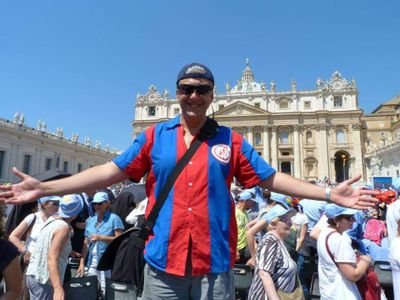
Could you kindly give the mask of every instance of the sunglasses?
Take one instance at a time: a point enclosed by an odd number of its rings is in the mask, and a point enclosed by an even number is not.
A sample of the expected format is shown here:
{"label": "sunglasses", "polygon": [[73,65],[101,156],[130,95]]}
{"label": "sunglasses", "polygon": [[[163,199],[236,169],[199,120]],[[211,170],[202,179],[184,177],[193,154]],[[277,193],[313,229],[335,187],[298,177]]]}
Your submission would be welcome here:
{"label": "sunglasses", "polygon": [[59,206],[59,201],[53,201],[49,200],[51,201],[47,201],[44,203],[54,205],[55,206]]}
{"label": "sunglasses", "polygon": [[195,92],[199,95],[204,95],[210,92],[213,88],[209,85],[191,85],[181,84],[183,85],[178,85],[177,88],[178,92],[185,95],[191,95]]}
{"label": "sunglasses", "polygon": [[97,203],[92,203],[94,206],[101,205],[106,202],[104,201],[100,203],[95,202]]}
{"label": "sunglasses", "polygon": [[352,221],[350,220],[355,220],[355,219],[354,215],[341,215],[341,217],[347,220]]}

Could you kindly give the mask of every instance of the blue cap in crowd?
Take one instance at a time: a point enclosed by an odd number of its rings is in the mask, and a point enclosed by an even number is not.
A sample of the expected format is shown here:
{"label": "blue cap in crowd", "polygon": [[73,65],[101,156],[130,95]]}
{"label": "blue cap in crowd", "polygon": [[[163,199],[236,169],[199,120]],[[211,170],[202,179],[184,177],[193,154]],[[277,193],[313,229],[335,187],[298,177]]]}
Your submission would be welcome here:
{"label": "blue cap in crowd", "polygon": [[110,200],[109,195],[105,192],[98,192],[94,195],[93,200],[91,203],[95,203],[110,202]]}
{"label": "blue cap in crowd", "polygon": [[291,203],[291,197],[286,195],[274,192],[271,192],[270,195],[270,199],[282,205],[287,209],[289,208],[289,204]]}
{"label": "blue cap in crowd", "polygon": [[71,195],[66,195],[62,197],[59,208],[58,215],[64,218],[68,218],[73,217],[79,214],[81,211],[83,207],[83,201],[82,197],[78,194],[69,194]]}
{"label": "blue cap in crowd", "polygon": [[282,216],[289,212],[290,210],[279,205],[274,205],[266,214],[264,218],[269,225],[273,219],[274,221],[274,219]]}
{"label": "blue cap in crowd", "polygon": [[329,220],[330,219],[342,215],[353,215],[357,213],[359,211],[358,210],[345,207],[341,206],[338,205],[333,203],[330,203],[325,206],[325,214]]}
{"label": "blue cap in crowd", "polygon": [[180,80],[187,78],[201,78],[206,79],[210,81],[214,84],[214,77],[210,69],[206,66],[202,64],[198,63],[193,63],[186,65],[182,68],[177,77],[177,81],[176,84],[178,85]]}
{"label": "blue cap in crowd", "polygon": [[245,190],[239,194],[237,200],[238,201],[242,201],[251,200],[255,202],[256,202],[255,197],[255,195],[249,190]]}
{"label": "blue cap in crowd", "polygon": [[38,200],[39,204],[42,204],[48,201],[59,201],[57,202],[61,201],[62,198],[59,196],[52,195],[54,196],[49,196],[43,197]]}

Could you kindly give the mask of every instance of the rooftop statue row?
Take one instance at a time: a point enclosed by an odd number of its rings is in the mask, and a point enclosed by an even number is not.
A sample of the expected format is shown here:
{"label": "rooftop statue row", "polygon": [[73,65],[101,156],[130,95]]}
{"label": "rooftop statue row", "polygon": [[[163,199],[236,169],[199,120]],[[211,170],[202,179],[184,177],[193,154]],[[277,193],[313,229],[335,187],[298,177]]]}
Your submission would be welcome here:
{"label": "rooftop statue row", "polygon": [[[278,90],[275,81],[271,80],[268,89],[265,81],[258,82],[255,80],[253,72],[249,65],[249,62],[247,58],[245,70],[243,70],[241,79],[237,80],[236,84],[232,87],[229,83],[225,83],[225,93],[231,95],[249,93],[274,93]],[[319,78],[316,81],[316,89],[318,90],[330,92],[335,91],[356,91],[357,88],[355,80],[349,81],[342,77],[341,72],[335,71],[331,76],[330,80],[324,81]],[[169,91],[165,90],[161,93],[158,92],[155,85],[150,85],[146,94],[145,95],[137,94],[137,103],[166,101],[169,97]],[[288,92],[293,92],[297,91],[297,84],[296,80],[291,80],[291,90]],[[218,92],[215,85],[214,89],[214,93]]]}
{"label": "rooftop statue row", "polygon": [[[68,140],[74,143],[79,143],[79,136],[77,133],[73,133],[70,139],[64,137],[64,132],[63,128],[57,127],[54,133],[47,130],[47,125],[45,121],[39,120],[37,123],[36,130],[40,132],[47,133],[53,136]],[[13,119],[13,123],[20,126],[26,126],[24,113],[15,112]],[[93,148],[94,148],[98,150],[102,150],[107,152],[116,152],[119,150],[115,149],[111,151],[109,145],[105,145],[103,149],[101,149],[101,142],[97,139]],[[89,137],[85,137],[84,141],[82,144],[88,147],[92,147],[91,141]],[[34,128],[31,129],[35,130]]]}

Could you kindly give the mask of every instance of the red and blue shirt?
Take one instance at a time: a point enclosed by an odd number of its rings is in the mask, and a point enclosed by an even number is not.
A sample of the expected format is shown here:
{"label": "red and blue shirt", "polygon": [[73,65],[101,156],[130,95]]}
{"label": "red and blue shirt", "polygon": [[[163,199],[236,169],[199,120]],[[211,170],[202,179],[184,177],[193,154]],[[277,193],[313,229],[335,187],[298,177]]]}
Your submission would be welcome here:
{"label": "red and blue shirt", "polygon": [[[167,273],[184,276],[190,241],[191,247],[192,275],[227,272],[233,266],[236,254],[237,232],[234,203],[230,193],[230,186],[234,177],[246,188],[255,186],[275,173],[275,172],[256,151],[240,134],[221,125],[216,135],[202,144],[179,176],[159,214],[153,229],[153,234],[146,244],[145,259],[152,266]],[[173,119],[148,128],[138,136],[127,150],[112,161],[131,178],[138,181],[147,174],[146,191],[149,201],[146,211],[146,217],[154,204],[170,173],[187,149],[184,139],[184,131],[179,116]]]}

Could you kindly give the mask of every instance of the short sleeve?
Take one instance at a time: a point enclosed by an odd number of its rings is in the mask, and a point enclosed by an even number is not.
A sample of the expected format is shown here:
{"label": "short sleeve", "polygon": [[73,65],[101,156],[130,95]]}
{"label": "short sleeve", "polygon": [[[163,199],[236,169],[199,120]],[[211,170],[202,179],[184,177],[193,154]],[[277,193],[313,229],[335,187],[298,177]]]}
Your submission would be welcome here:
{"label": "short sleeve", "polygon": [[273,274],[276,270],[278,263],[279,259],[280,261],[281,252],[279,249],[279,242],[271,236],[267,236],[269,237],[266,237],[265,242],[260,245],[260,250],[259,248],[260,253],[258,259],[258,268],[270,273],[271,274]]}
{"label": "short sleeve", "polygon": [[344,234],[343,235],[337,234],[332,234],[328,240],[329,247],[334,256],[336,264],[337,263],[356,263],[356,255],[352,247],[351,246],[351,241],[349,237]]}
{"label": "short sleeve", "polygon": [[122,221],[120,217],[118,215],[114,214],[113,213],[114,217],[113,224],[113,229],[115,230],[120,229],[124,230],[124,226]]}

